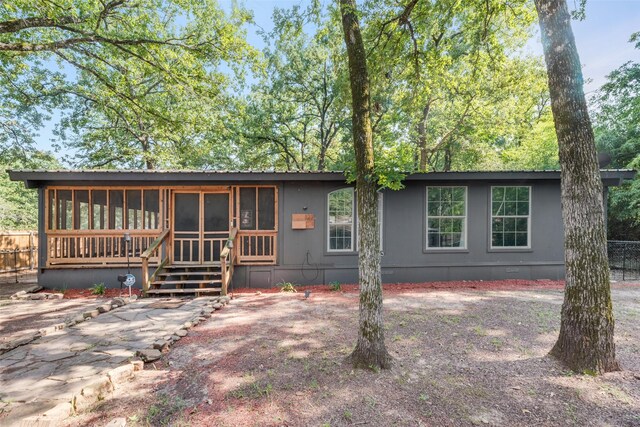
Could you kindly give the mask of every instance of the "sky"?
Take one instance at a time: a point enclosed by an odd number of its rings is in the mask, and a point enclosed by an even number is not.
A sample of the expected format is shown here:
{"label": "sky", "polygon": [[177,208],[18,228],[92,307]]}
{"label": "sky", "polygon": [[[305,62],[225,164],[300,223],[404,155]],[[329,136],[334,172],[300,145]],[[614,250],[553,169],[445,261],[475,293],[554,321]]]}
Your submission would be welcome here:
{"label": "sky", "polygon": [[[588,96],[598,89],[606,80],[606,75],[628,61],[640,62],[640,49],[635,49],[633,44],[628,41],[632,33],[640,31],[640,0],[587,0],[586,19],[582,21],[573,21],[572,25],[583,69],[585,81],[585,91]],[[287,8],[297,5],[305,5],[307,1],[297,0],[246,0],[243,5],[253,11],[256,26],[248,29],[248,42],[258,48],[262,48],[264,44],[262,40],[257,34],[258,26],[267,31],[272,28],[271,16],[274,7]],[[52,150],[53,129],[60,116],[55,113],[36,139],[38,149]],[[527,44],[527,50],[532,53],[542,55],[542,47],[539,34]],[[220,0],[222,7],[228,8],[232,0]],[[569,8],[575,7],[579,0],[568,0]],[[69,152],[61,152],[58,156],[63,157]]]}

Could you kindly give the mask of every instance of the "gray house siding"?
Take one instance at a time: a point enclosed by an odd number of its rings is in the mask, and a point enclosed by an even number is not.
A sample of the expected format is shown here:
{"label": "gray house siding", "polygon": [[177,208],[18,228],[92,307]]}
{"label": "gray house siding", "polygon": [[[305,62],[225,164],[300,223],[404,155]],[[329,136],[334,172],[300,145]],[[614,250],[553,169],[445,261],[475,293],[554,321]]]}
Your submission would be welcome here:
{"label": "gray house siding", "polygon": [[[531,227],[531,249],[490,249],[490,189],[492,185],[505,185],[504,181],[471,182],[463,183],[458,181],[422,182],[410,182],[400,191],[384,190],[383,215],[383,237],[382,278],[384,283],[423,282],[446,280],[488,280],[512,278],[525,279],[562,279],[564,275],[563,248],[563,234],[560,203],[559,182],[519,182],[510,184],[532,186]],[[277,266],[249,266],[237,269],[233,285],[243,287],[269,287],[282,281],[304,284],[325,284],[335,281],[346,283],[357,283],[357,252],[345,253],[332,253],[327,251],[327,207],[328,193],[348,185],[330,182],[284,182],[280,197],[280,241]],[[467,249],[426,249],[426,186],[464,186],[468,187],[467,206]],[[315,214],[315,228],[311,230],[291,230],[291,216],[295,213]]]}

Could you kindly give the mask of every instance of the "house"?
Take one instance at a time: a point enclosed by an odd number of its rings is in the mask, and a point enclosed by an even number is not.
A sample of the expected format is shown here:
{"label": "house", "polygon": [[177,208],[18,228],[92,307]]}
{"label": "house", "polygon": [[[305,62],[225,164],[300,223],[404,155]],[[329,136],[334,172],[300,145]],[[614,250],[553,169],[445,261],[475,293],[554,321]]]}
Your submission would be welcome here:
{"label": "house", "polygon": [[[355,189],[340,172],[286,172],[138,171],[99,170],[91,171],[53,171],[21,170],[9,172],[11,178],[39,191],[39,281],[45,287],[85,287],[102,282],[111,287],[118,286],[117,276],[126,272],[128,261],[139,284],[152,293],[179,293],[226,292],[228,287],[269,287],[281,282],[305,284],[356,283],[358,245]],[[564,275],[563,237],[559,171],[503,171],[499,172],[448,172],[418,173],[407,176],[402,191],[381,190],[379,194],[380,234],[382,245],[382,278],[384,283],[417,281],[517,279],[562,279]],[[601,174],[605,190],[635,176],[632,170],[602,170]]]}

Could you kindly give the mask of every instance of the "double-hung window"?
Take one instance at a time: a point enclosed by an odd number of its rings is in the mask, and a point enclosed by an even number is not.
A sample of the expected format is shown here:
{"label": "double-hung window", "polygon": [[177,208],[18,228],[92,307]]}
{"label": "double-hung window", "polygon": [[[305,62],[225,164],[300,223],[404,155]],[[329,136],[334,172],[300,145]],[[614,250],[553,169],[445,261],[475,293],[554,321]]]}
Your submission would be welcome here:
{"label": "double-hung window", "polygon": [[328,193],[328,250],[338,252],[354,251],[354,219],[355,215],[354,190],[353,188],[345,188]]}
{"label": "double-hung window", "polygon": [[491,220],[491,248],[526,248],[530,247],[530,215],[531,187],[527,186],[496,186],[491,188],[491,207],[492,211]]}
{"label": "double-hung window", "polygon": [[[355,192],[353,188],[346,188],[334,191],[328,194],[328,252],[353,252],[358,250],[358,234],[356,229],[357,215],[355,196]],[[379,234],[381,253],[383,246],[383,192],[377,192],[377,203],[379,227]]]}
{"label": "double-hung window", "polygon": [[466,219],[467,187],[443,186],[429,186],[427,190],[427,249],[440,249],[445,248],[466,249]]}

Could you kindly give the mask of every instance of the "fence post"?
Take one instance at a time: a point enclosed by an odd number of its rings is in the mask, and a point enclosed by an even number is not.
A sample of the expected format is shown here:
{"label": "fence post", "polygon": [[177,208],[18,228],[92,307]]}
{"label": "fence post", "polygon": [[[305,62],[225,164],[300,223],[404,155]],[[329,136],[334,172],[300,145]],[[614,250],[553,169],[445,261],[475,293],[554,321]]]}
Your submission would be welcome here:
{"label": "fence post", "polygon": [[623,269],[622,280],[625,281],[626,265],[626,249],[627,245],[625,242],[623,245]]}

